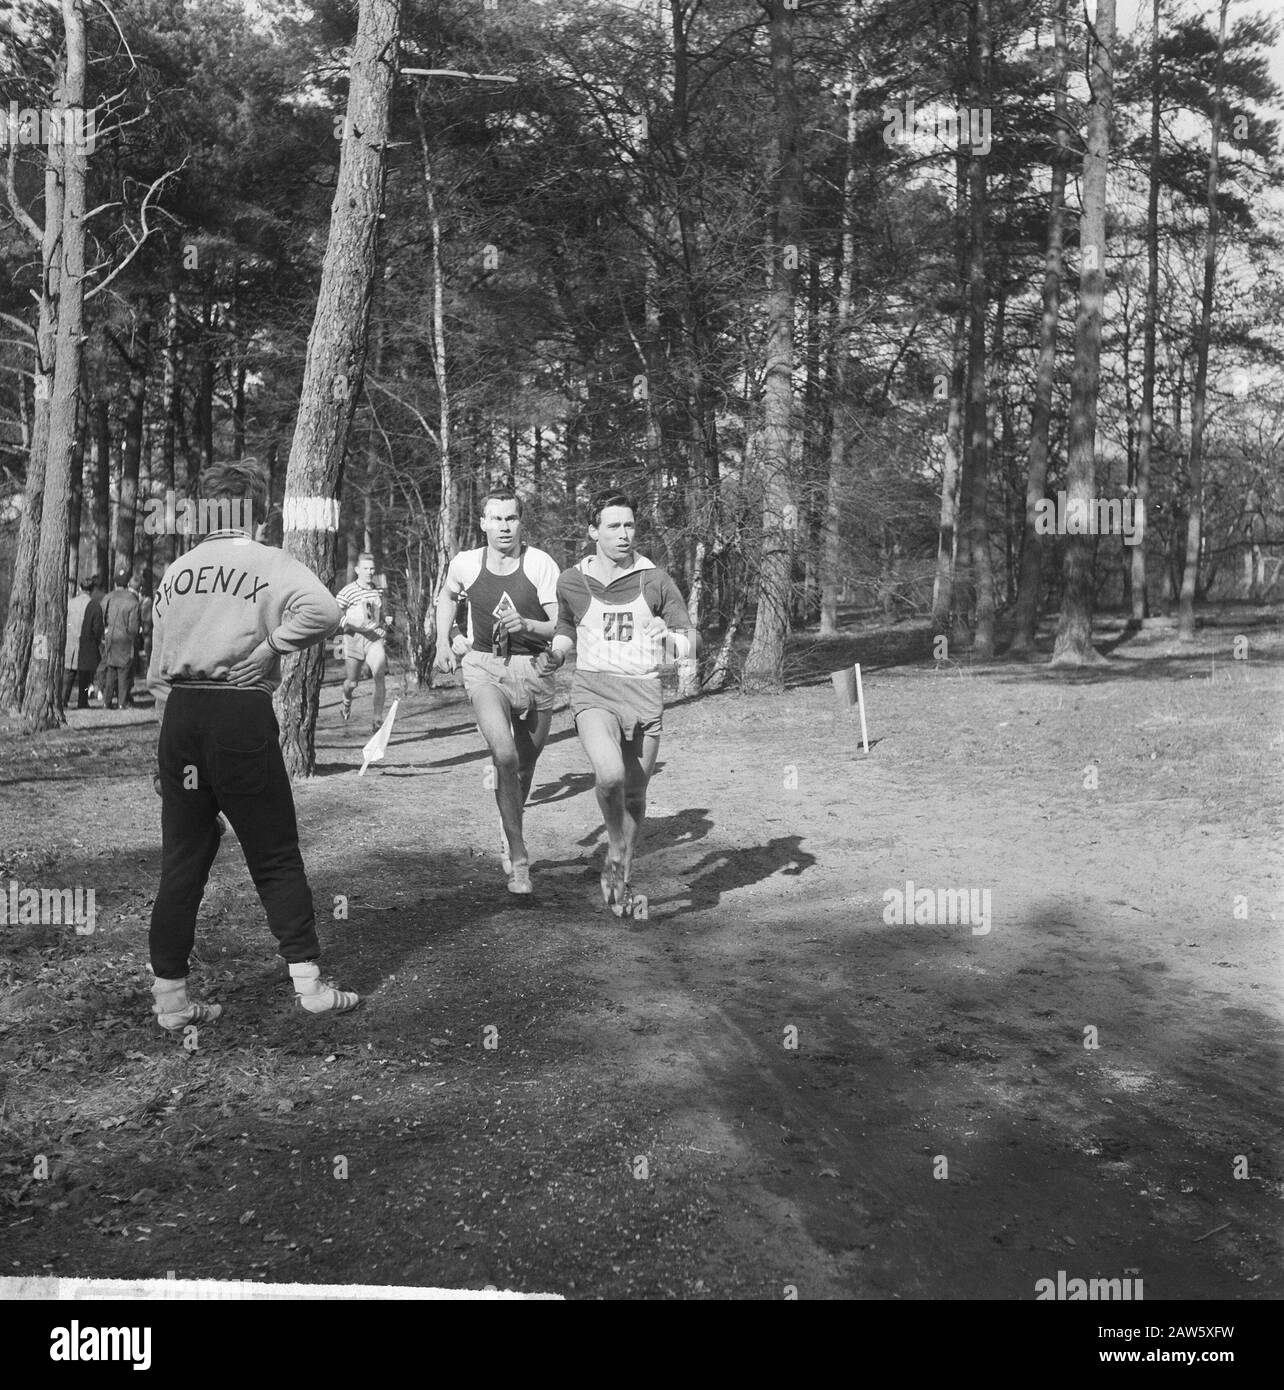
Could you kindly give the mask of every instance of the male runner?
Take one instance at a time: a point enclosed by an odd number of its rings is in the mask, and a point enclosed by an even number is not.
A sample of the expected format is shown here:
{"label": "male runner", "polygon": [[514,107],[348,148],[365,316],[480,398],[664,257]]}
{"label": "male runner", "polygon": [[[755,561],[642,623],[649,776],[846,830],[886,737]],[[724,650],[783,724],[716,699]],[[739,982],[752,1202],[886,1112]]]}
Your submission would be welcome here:
{"label": "male runner", "polygon": [[559,565],[546,552],[522,543],[522,503],[513,491],[496,490],[484,499],[480,527],[488,543],[453,558],[436,605],[436,669],[450,673],[459,664],[449,636],[461,595],[467,598],[468,618],[462,661],[464,685],[476,713],[478,727],[489,746],[495,771],[495,794],[503,828],[504,846],[501,858],[511,894],[531,894],[529,858],[523,835],[523,809],[530,790],[536,763],[548,736],[554,697],[553,676],[535,671],[534,658],[546,650],[556,624]]}
{"label": "male runner", "polygon": [[634,904],[630,873],[645,812],[647,787],[658,756],[663,712],[660,666],[696,654],[699,643],[682,597],[669,574],[635,551],[635,509],[627,495],[614,491],[602,494],[591,504],[589,533],[596,550],[562,574],[558,582],[559,620],[550,651],[538,665],[556,671],[573,645],[578,649],[570,697],[578,734],[594,770],[596,792],[609,843],[600,885],[604,900],[618,918],[632,915]]}
{"label": "male runner", "polygon": [[335,597],[344,615],[341,629],[346,672],[341,709],[342,719],[347,722],[351,713],[354,693],[360,680],[363,666],[370,671],[374,684],[371,733],[377,732],[383,721],[387,657],[384,639],[392,621],[386,591],[374,586],[375,562],[372,554],[363,551],[358,557],[355,580],[342,588]]}

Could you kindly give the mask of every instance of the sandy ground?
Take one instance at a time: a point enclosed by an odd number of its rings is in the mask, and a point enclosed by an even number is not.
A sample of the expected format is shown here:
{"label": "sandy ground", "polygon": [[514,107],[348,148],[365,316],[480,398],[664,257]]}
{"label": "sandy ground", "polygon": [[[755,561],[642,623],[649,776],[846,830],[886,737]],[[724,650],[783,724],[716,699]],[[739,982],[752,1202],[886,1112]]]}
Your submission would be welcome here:
{"label": "sandy ground", "polygon": [[[388,758],[358,779],[370,688],[363,685],[350,728],[339,722],[336,666],[323,694],[317,777],[295,790],[329,973],[366,997],[355,1016],[314,1020],[298,1012],[235,843],[225,840],[202,915],[194,984],[227,1013],[184,1045],[150,1018],[145,930],[158,866],[158,804],[150,784],[153,715],[88,712],[54,734],[4,741],[0,755],[0,884],[94,888],[97,930],[9,924],[0,1026],[1,1273],[517,1288],[585,1297],[1033,1298],[1040,1278],[1142,1278],[1146,1298],[1264,1299],[1283,1293],[1280,1121],[1284,639],[1277,611],[1233,607],[1213,615],[1192,652],[1163,624],[1129,638],[1103,623],[1111,668],[1069,676],[1034,665],[933,663],[924,627],[863,628],[841,642],[797,644],[784,697],[714,696],[670,707],[636,884],[650,897],[647,920],[622,924],[601,907],[595,879],[604,837],[585,761],[564,708],[538,770],[527,827],[538,894],[529,904],[506,894],[483,749],[460,690],[406,691]],[[887,923],[888,894],[907,885],[988,894],[989,922]],[[873,747],[862,753],[854,719],[837,711],[827,672],[861,660]]]}

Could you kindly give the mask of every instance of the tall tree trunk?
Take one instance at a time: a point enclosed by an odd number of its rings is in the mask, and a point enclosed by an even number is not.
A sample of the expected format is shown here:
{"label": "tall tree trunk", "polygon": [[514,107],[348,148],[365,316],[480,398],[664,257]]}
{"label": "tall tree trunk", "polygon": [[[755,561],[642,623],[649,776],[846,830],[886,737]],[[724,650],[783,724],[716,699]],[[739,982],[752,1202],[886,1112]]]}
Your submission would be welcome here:
{"label": "tall tree trunk", "polygon": [[1201,549],[1203,461],[1207,378],[1215,278],[1218,223],[1219,142],[1220,138],[1225,40],[1229,0],[1221,0],[1207,186],[1208,219],[1205,240],[1204,269],[1200,309],[1200,326],[1196,346],[1196,363],[1191,408],[1191,440],[1188,470],[1190,483],[1190,502],[1187,526],[1185,568],[1183,573],[1179,605],[1178,640],[1187,643],[1195,640],[1195,603],[1198,590]]}
{"label": "tall tree trunk", "polygon": [[1151,35],[1151,98],[1147,217],[1146,221],[1147,281],[1144,327],[1142,399],[1138,433],[1135,484],[1135,542],[1131,548],[1131,618],[1138,624],[1149,616],[1146,564],[1147,510],[1154,424],[1154,408],[1159,275],[1159,242],[1158,225],[1161,101],[1160,22],[1160,0],[1153,0]]}
{"label": "tall tree trunk", "polygon": [[1066,29],[1068,0],[1060,0],[1054,18],[1055,148],[1052,159],[1038,363],[1031,423],[1024,520],[1014,635],[1008,651],[1012,655],[1029,655],[1034,651],[1042,568],[1044,539],[1035,529],[1038,503],[1046,496],[1050,429],[1063,265],[1064,203],[1069,153],[1069,119],[1066,89],[1068,66]]}
{"label": "tall tree trunk", "polygon": [[794,74],[793,12],[783,0],[760,0],[769,15],[770,51],[775,118],[775,161],[778,168],[769,295],[763,425],[760,437],[759,466],[763,471],[763,533],[754,634],[742,675],[747,690],[779,690],[783,688],[785,641],[788,630],[794,541],[798,529],[792,482],[794,332],[796,263],[799,254],[801,177],[799,104]]}
{"label": "tall tree trunk", "polygon": [[202,472],[212,466],[214,461],[214,391],[216,375],[215,345],[213,331],[218,311],[213,302],[215,271],[209,271],[204,280],[204,299],[202,312],[198,383],[194,424],[200,453],[200,468]]}
{"label": "tall tree trunk", "polygon": [[82,527],[85,444],[88,421],[82,379],[82,388],[78,402],[76,431],[70,473],[70,487],[68,513],[68,577],[78,582],[80,575],[79,551]]}
{"label": "tall tree trunk", "polygon": [[121,467],[115,535],[115,570],[133,573],[138,492],[151,326],[150,319],[141,323],[131,356],[123,354],[128,366],[127,404],[121,453]]}
{"label": "tall tree trunk", "polygon": [[1106,209],[1115,32],[1115,0],[1098,0],[1095,25],[1089,31],[1091,101],[1089,106],[1080,227],[1081,269],[1067,449],[1067,507],[1072,520],[1076,511],[1084,533],[1064,536],[1063,596],[1052,660],[1053,666],[1077,666],[1104,662],[1092,645],[1095,536],[1086,532],[1095,490],[1095,450],[1106,251]]}
{"label": "tall tree trunk", "polygon": [[238,360],[236,365],[233,400],[233,458],[244,459],[246,442],[245,413],[247,367],[244,358],[244,352],[242,347],[238,352]]}
{"label": "tall tree trunk", "polygon": [[[172,286],[168,293],[163,374],[163,422],[161,439],[160,488],[162,495],[177,489],[176,462],[176,445],[179,381],[178,363],[179,307],[177,291]],[[156,549],[161,574],[177,556],[177,538],[167,531],[158,536]]]}
{"label": "tall tree trunk", "polygon": [[[824,515],[824,485],[828,477],[827,424],[821,385],[821,257],[814,247],[809,249],[806,300],[806,338],[803,354],[802,480],[798,536],[803,548],[804,564],[803,582],[795,592],[794,619],[801,626],[819,618],[820,598],[816,570],[816,564]],[[822,475],[822,449],[825,461]]]}
{"label": "tall tree trunk", "polygon": [[92,413],[94,450],[92,513],[94,529],[95,571],[104,589],[111,589],[110,483],[110,422],[108,401],[103,397],[94,402]]}
{"label": "tall tree trunk", "polygon": [[247,358],[246,343],[242,340],[238,298],[240,283],[241,262],[234,263],[231,293],[231,308],[228,318],[228,332],[231,343],[232,363],[232,402],[233,458],[239,460],[245,458],[246,432],[245,405],[246,400]]}
{"label": "tall tree trunk", "polygon": [[[987,660],[994,656],[995,605],[993,570],[990,556],[988,515],[989,473],[987,402],[986,315],[989,296],[986,277],[987,183],[985,158],[973,143],[968,169],[970,240],[968,288],[969,294],[968,396],[965,417],[965,480],[969,492],[970,550],[975,611],[973,650],[978,659]],[[988,109],[990,50],[989,0],[972,0],[968,14],[969,94],[972,110]]]}
{"label": "tall tree trunk", "polygon": [[0,708],[15,713],[22,705],[30,656],[36,601],[37,559],[40,555],[56,339],[63,213],[63,176],[58,164],[61,146],[50,146],[46,153],[44,224],[40,238],[41,272],[36,335],[35,392],[23,507],[20,518],[7,616],[0,648]]}
{"label": "tall tree trunk", "polygon": [[364,502],[363,515],[364,549],[375,557],[376,573],[382,573],[384,568],[383,512],[378,499],[375,495],[375,479],[368,479]]}
{"label": "tall tree trunk", "polygon": [[270,510],[277,496],[277,486],[279,466],[279,445],[276,439],[272,438],[268,443],[265,453],[265,469],[269,486],[268,509]]}
{"label": "tall tree trunk", "polygon": [[[298,415],[287,468],[284,507],[284,548],[333,588],[338,517],[345,453],[363,377],[376,268],[379,224],[383,209],[390,98],[396,73],[401,15],[399,0],[361,0],[350,75],[348,102],[331,223],[314,322],[308,343]],[[325,657],[320,643],[286,660],[276,704],[286,765],[294,776],[311,776],[315,766],[315,729]]]}
{"label": "tall tree trunk", "polygon": [[[83,345],[86,150],[75,141],[62,145],[64,184],[59,300],[47,458],[31,658],[22,703],[24,723],[34,732],[63,724],[61,697],[67,607],[68,517]],[[85,108],[86,62],[83,0],[61,0],[67,51],[66,76],[57,105],[79,111]]]}
{"label": "tall tree trunk", "polygon": [[841,559],[841,512],[849,484],[848,456],[852,439],[850,407],[847,396],[855,248],[853,221],[857,172],[855,156],[858,102],[855,69],[849,67],[845,151],[845,169],[841,216],[841,242],[839,258],[838,285],[834,316],[831,397],[832,419],[829,444],[829,463],[821,537],[821,604],[819,636],[830,637],[838,635],[837,613]]}
{"label": "tall tree trunk", "polygon": [[444,277],[442,264],[440,216],[436,198],[430,147],[421,92],[416,92],[415,105],[423,168],[425,193],[430,227],[430,260],[433,299],[432,320],[433,344],[433,369],[438,402],[439,499],[434,551],[433,577],[434,595],[427,611],[429,649],[435,649],[435,593],[444,584],[450,560],[455,551],[460,527],[459,488],[452,446],[451,417],[444,323]]}
{"label": "tall tree trunk", "polygon": [[[701,626],[708,603],[710,566],[726,547],[721,499],[717,412],[709,391],[708,378],[712,357],[702,266],[702,251],[690,194],[690,63],[687,32],[695,14],[684,0],[669,0],[673,71],[671,152],[673,160],[674,205],[682,267],[680,314],[682,323],[681,346],[684,363],[688,450],[686,483],[688,515],[696,521],[704,538],[694,548],[688,609],[694,626]],[[684,697],[696,695],[700,688],[698,657],[689,657],[678,663],[678,693]]]}
{"label": "tall tree trunk", "polygon": [[965,159],[958,153],[955,162],[956,197],[954,219],[957,278],[960,287],[951,341],[951,367],[948,385],[947,423],[943,438],[943,467],[932,610],[932,631],[935,638],[952,638],[960,624],[954,600],[963,450],[963,401],[966,382],[966,355],[967,301],[962,289],[966,268],[967,244],[967,168]]}

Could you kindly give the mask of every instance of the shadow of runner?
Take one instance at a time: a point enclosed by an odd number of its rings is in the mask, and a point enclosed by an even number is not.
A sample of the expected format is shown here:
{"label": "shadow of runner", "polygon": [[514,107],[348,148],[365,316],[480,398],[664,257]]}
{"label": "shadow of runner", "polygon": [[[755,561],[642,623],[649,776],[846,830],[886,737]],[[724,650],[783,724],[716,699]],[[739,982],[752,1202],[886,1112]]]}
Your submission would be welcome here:
{"label": "shadow of runner", "polygon": [[594,785],[594,775],[590,773],[564,773],[557,781],[543,783],[533,789],[528,800],[528,805],[548,805],[571,798],[584,792],[591,791]]}
{"label": "shadow of runner", "polygon": [[[780,836],[762,845],[711,852],[686,872],[692,875],[688,884],[690,900],[671,915],[678,916],[717,907],[723,894],[749,887],[779,873],[797,877],[817,863],[816,856],[801,849],[801,835]],[[675,901],[667,898],[652,900],[657,903]]]}

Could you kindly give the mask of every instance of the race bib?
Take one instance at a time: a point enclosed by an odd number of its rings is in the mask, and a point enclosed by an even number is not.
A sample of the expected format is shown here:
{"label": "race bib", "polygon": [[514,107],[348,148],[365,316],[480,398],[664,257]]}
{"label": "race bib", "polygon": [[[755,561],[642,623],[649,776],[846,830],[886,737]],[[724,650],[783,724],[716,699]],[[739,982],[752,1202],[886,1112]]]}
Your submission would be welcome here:
{"label": "race bib", "polygon": [[603,641],[631,642],[633,638],[635,614],[632,608],[620,610],[605,610],[603,614]]}

